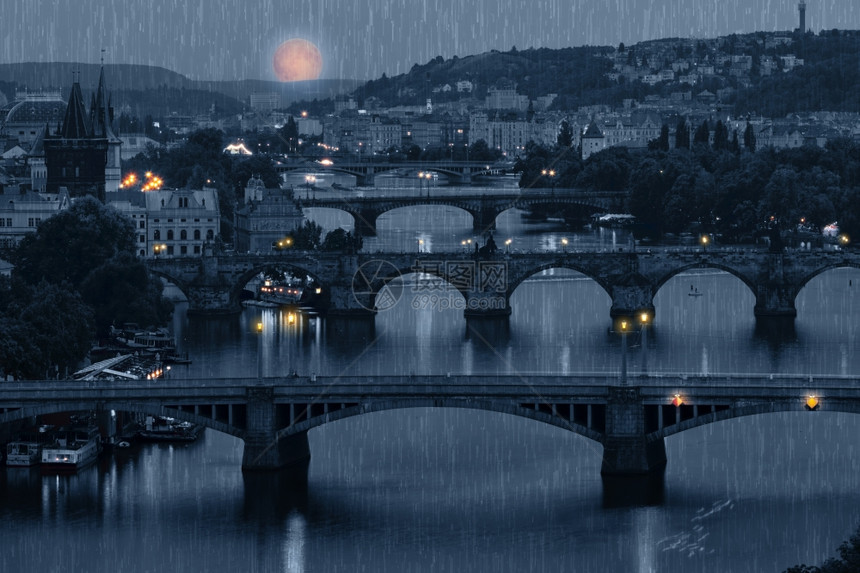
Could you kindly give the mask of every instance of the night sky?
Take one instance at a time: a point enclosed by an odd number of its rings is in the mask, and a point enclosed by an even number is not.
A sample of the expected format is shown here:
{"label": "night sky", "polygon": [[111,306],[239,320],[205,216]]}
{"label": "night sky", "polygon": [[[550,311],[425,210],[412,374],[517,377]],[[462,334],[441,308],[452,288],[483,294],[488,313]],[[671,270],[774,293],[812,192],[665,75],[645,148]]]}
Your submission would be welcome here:
{"label": "night sky", "polygon": [[[106,47],[105,62],[159,65],[197,79],[275,79],[270,60],[278,44],[295,36],[317,43],[323,58],[322,78],[374,79],[384,73],[396,75],[436,57],[466,56],[495,49],[505,51],[516,48],[632,44],[643,40],[670,37],[708,38],[727,34],[794,29],[798,23],[797,0],[399,0],[121,0],[3,0],[0,21],[0,63],[35,61],[74,61],[96,63]],[[856,0],[807,0],[807,27],[812,30],[860,28],[860,3]]]}

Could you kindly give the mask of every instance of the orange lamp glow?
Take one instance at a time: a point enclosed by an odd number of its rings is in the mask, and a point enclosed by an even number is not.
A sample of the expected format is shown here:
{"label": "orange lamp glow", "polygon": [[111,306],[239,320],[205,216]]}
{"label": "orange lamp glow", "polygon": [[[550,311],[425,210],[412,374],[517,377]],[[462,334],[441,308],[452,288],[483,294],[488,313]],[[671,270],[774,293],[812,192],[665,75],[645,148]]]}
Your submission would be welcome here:
{"label": "orange lamp glow", "polygon": [[675,394],[672,403],[675,407],[679,407],[683,404],[683,400],[681,398],[679,394]]}
{"label": "orange lamp glow", "polygon": [[810,395],[806,401],[805,408],[810,411],[814,411],[818,409],[820,405],[819,400],[814,396]]}

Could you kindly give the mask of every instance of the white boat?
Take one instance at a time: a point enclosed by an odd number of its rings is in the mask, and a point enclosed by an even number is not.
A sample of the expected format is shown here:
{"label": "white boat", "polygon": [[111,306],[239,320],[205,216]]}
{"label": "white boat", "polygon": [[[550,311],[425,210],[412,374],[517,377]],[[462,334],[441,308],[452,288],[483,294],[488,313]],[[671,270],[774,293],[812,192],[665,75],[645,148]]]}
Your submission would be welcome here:
{"label": "white boat", "polygon": [[28,467],[37,465],[41,462],[42,444],[31,441],[15,441],[7,444],[6,457],[6,465],[12,467]]}
{"label": "white boat", "polygon": [[61,428],[56,434],[54,444],[46,445],[42,450],[41,467],[44,472],[74,472],[95,462],[101,450],[101,445],[98,428],[92,425]]}

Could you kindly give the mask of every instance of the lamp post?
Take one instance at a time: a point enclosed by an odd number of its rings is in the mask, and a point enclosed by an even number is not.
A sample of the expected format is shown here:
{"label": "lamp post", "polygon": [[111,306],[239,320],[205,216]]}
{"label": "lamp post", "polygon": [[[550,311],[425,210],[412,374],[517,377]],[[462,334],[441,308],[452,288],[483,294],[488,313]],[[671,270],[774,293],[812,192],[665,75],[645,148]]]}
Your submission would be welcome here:
{"label": "lamp post", "polygon": [[263,375],[262,350],[263,340],[263,324],[261,320],[256,323],[257,345],[257,378],[262,381]]}
{"label": "lamp post", "polygon": [[510,238],[505,241],[506,253],[509,253],[510,246],[512,243],[512,238],[511,240]]}
{"label": "lamp post", "polygon": [[424,176],[424,172],[423,171],[419,171],[418,175],[419,185],[418,189],[419,193],[419,197],[423,196],[422,195],[422,189]]}
{"label": "lamp post", "polygon": [[556,174],[555,170],[550,169],[550,170],[543,169],[541,172],[542,176],[549,177],[551,184],[551,195],[555,196],[554,195],[554,178]]}
{"label": "lamp post", "polygon": [[626,319],[621,319],[619,322],[619,327],[621,334],[621,354],[622,358],[621,367],[621,385],[626,387],[627,383],[627,333],[630,327],[630,322]]}
{"label": "lamp post", "polygon": [[708,244],[709,244],[709,236],[707,235],[702,235],[700,239],[700,242],[702,246],[702,252],[706,252]]}
{"label": "lamp post", "polygon": [[423,175],[427,181],[427,196],[429,199],[430,195],[430,191],[432,175],[431,172],[427,172]]}
{"label": "lamp post", "polygon": [[561,240],[562,248],[563,252],[566,252],[566,247],[568,244],[568,239],[566,238],[562,238]]}
{"label": "lamp post", "polygon": [[644,375],[647,371],[647,327],[651,317],[647,311],[641,311],[639,318],[641,329],[642,362],[642,372]]}

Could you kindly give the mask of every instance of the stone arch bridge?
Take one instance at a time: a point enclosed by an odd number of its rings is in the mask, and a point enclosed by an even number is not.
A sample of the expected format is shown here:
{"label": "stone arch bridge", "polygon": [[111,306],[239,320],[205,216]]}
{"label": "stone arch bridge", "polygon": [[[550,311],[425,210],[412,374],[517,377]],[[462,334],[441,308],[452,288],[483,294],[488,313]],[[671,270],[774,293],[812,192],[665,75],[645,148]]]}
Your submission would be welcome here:
{"label": "stone arch bridge", "polygon": [[[728,272],[746,284],[755,297],[754,315],[761,318],[792,318],[796,316],[795,299],[804,285],[817,275],[832,269],[846,267],[860,268],[860,254],[852,251],[794,251],[774,254],[763,250],[709,250],[690,248],[624,252],[574,252],[506,253],[502,250],[489,257],[479,257],[472,253],[361,253],[355,254],[291,251],[262,255],[205,255],[201,257],[151,259],[146,262],[150,270],[176,284],[188,297],[190,313],[227,313],[240,311],[241,291],[250,279],[267,268],[277,267],[313,277],[322,288],[321,309],[331,316],[371,317],[386,306],[420,294],[446,296],[460,293],[465,316],[473,318],[507,316],[511,313],[510,298],[517,286],[533,275],[546,269],[561,268],[577,271],[592,279],[606,291],[611,300],[610,318],[632,317],[644,311],[654,314],[653,298],[661,286],[678,274],[691,269],[712,268]],[[439,281],[422,281],[418,290],[404,288],[395,301],[390,290],[393,279],[415,271],[438,277]]]}
{"label": "stone arch bridge", "polygon": [[[806,410],[810,395],[816,397],[820,411],[860,413],[860,389],[857,378],[766,375],[643,375],[629,379],[607,374],[568,376],[496,376],[468,375],[424,376],[367,376],[129,381],[50,381],[8,382],[0,385],[0,424],[33,419],[39,415],[70,411],[123,411],[174,417],[233,435],[244,441],[243,470],[279,469],[310,458],[307,432],[315,427],[349,417],[383,410],[423,407],[453,407],[501,412],[560,427],[603,445],[603,475],[636,475],[660,470],[666,463],[664,438],[681,431],[736,417],[775,412]],[[821,416],[819,412],[805,412],[810,416]]]}
{"label": "stone arch bridge", "polygon": [[337,209],[349,213],[353,218],[356,232],[365,236],[376,236],[376,223],[379,216],[394,209],[422,205],[441,205],[457,207],[471,214],[473,218],[473,229],[484,232],[496,228],[496,219],[502,212],[513,208],[527,210],[538,208],[551,208],[557,211],[574,209],[578,212],[591,214],[621,209],[626,193],[613,191],[604,192],[569,189],[527,189],[515,194],[495,193],[469,193],[447,194],[419,188],[417,196],[365,197],[317,197],[316,193],[312,198],[306,193],[302,200],[301,191],[296,191],[300,207]]}
{"label": "stone arch bridge", "polygon": [[497,174],[504,170],[504,167],[491,163],[475,161],[447,161],[431,162],[409,161],[399,162],[353,161],[336,160],[328,165],[322,163],[305,161],[292,163],[283,163],[276,166],[276,171],[280,174],[296,171],[304,171],[311,170],[315,172],[325,171],[345,174],[355,176],[357,185],[364,187],[372,187],[375,183],[375,175],[395,171],[432,171],[448,176],[453,182],[464,185],[470,184],[473,176]]}

